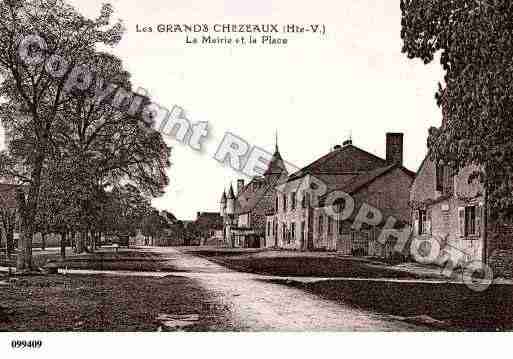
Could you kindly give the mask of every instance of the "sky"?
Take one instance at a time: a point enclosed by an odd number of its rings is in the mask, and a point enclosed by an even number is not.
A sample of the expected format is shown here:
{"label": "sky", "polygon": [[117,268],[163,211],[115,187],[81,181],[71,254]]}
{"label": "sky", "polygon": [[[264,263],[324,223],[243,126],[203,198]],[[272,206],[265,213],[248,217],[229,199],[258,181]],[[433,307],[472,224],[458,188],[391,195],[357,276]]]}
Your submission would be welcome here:
{"label": "sky", "polygon": [[[123,59],[125,67],[132,73],[134,86],[146,88],[157,103],[170,108],[176,105],[183,107],[192,122],[208,121],[210,135],[201,154],[169,137],[165,140],[173,147],[172,166],[169,171],[170,183],[164,196],[154,201],[156,208],[169,210],[182,219],[193,219],[199,211],[218,211],[222,191],[242,175],[214,160],[214,155],[227,130],[251,143],[272,152],[278,131],[280,151],[285,160],[301,168],[328,152],[335,145],[340,144],[351,136],[354,144],[381,157],[385,156],[385,132],[405,132],[405,167],[416,171],[427,152],[426,144],[428,127],[441,125],[441,114],[434,97],[443,73],[438,61],[426,66],[420,60],[409,60],[401,51],[399,1],[367,0],[334,1],[252,0],[154,0],[138,1],[114,0],[115,17],[123,20],[127,30],[122,42],[112,51]],[[209,24],[325,24],[327,36],[299,36],[291,38],[287,46],[258,46],[250,47],[185,45],[185,34],[169,33],[138,33],[135,27],[190,23]],[[69,0],[71,4],[87,16],[96,16],[104,0]]]}

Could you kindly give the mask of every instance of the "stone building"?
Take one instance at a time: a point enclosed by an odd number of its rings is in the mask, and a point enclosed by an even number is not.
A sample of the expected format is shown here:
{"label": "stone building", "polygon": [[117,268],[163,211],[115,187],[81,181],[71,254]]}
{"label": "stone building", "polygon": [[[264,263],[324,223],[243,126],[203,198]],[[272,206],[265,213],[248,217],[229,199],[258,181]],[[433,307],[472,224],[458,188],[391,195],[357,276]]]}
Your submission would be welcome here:
{"label": "stone building", "polygon": [[262,177],[254,177],[247,185],[243,179],[237,180],[237,192],[234,191],[233,185],[231,185],[229,191],[223,193],[220,203],[221,216],[223,217],[223,236],[227,245],[231,247],[254,248],[265,247],[266,214],[274,208],[276,188],[282,180],[287,178],[288,174],[285,164],[279,151],[278,144],[276,144],[276,148],[268,167]]}
{"label": "stone building", "polygon": [[[267,220],[266,244],[270,247],[299,250],[323,250],[338,251],[346,255],[372,255],[381,256],[390,255],[376,241],[380,228],[389,216],[396,218],[398,225],[409,223],[410,218],[409,201],[409,190],[414,178],[414,173],[403,167],[403,135],[399,133],[390,133],[386,135],[387,145],[387,157],[383,159],[353,145],[351,141],[346,141],[343,146],[336,146],[332,151],[288,178],[287,182],[278,186],[274,210],[268,213]],[[330,196],[342,192],[354,199],[354,213],[346,219],[334,214],[328,215],[327,208]],[[383,218],[372,225],[364,225],[354,229],[354,219],[364,204],[380,210]],[[336,202],[339,212],[345,206],[343,201]]]}
{"label": "stone building", "polygon": [[[472,262],[488,263],[496,276],[513,277],[513,223],[493,222],[488,213],[485,189],[478,179],[472,179],[471,175],[480,170],[478,166],[469,166],[453,173],[446,167],[435,162],[428,153],[421,165],[411,190],[411,204],[413,231],[415,236],[428,236],[436,240],[440,246],[440,251],[437,261],[439,265],[459,267]],[[444,110],[442,129],[447,124]]]}

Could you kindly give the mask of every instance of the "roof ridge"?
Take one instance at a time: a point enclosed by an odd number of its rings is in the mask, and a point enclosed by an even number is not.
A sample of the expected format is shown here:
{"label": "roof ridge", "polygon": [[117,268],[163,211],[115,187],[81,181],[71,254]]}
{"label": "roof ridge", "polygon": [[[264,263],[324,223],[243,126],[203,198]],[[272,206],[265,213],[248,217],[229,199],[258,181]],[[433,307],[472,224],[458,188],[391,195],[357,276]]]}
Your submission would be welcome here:
{"label": "roof ridge", "polygon": [[[331,158],[341,154],[351,148],[361,152],[366,155],[370,156],[372,158],[381,161],[385,165],[387,160],[352,144],[350,144],[345,146],[338,150],[332,151],[309,164],[293,174],[289,177],[289,181],[299,178],[303,177],[304,175],[308,174],[309,169],[315,165],[321,165],[325,163],[331,159]],[[343,173],[335,172],[325,173],[328,174],[351,174],[347,172]],[[319,174],[323,174],[323,172],[319,172]]]}

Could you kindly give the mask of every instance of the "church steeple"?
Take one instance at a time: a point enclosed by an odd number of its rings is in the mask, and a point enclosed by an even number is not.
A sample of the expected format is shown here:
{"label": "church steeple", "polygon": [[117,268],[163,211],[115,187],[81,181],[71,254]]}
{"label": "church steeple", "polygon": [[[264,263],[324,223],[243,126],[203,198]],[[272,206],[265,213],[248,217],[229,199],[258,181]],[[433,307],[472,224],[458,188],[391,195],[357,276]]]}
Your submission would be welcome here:
{"label": "church steeple", "polygon": [[275,151],[267,169],[264,174],[264,177],[269,180],[276,176],[279,178],[285,175],[285,177],[288,173],[286,169],[285,164],[281,155],[279,151],[278,137],[278,133],[276,130],[275,137]]}

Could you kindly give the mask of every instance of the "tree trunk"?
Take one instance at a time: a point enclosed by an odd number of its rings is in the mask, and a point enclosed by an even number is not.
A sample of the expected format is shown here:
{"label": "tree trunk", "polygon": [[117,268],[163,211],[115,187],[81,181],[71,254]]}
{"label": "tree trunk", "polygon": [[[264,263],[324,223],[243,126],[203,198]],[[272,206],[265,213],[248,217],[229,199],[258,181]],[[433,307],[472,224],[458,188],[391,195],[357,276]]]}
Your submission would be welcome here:
{"label": "tree trunk", "polygon": [[66,257],[66,234],[64,231],[62,234],[61,232],[60,250],[60,254],[62,259],[65,259]]}
{"label": "tree trunk", "polygon": [[94,253],[96,249],[96,240],[95,233],[96,232],[92,231],[89,233],[90,237],[90,246],[91,252],[93,252]]}
{"label": "tree trunk", "polygon": [[16,194],[18,208],[21,216],[20,251],[18,255],[16,267],[18,271],[31,270],[32,268],[32,246],[35,221],[41,183],[41,174],[45,157],[44,151],[46,146],[41,146],[36,151],[36,156],[33,169],[31,175],[32,182],[29,188],[27,199],[21,187],[17,187]]}
{"label": "tree trunk", "polygon": [[9,226],[6,232],[7,248],[7,254],[9,258],[14,249],[14,226],[10,225],[12,226]]}
{"label": "tree trunk", "polygon": [[44,251],[45,251],[46,247],[46,239],[47,233],[42,233],[42,239],[41,250]]}

